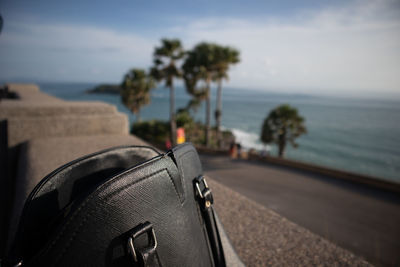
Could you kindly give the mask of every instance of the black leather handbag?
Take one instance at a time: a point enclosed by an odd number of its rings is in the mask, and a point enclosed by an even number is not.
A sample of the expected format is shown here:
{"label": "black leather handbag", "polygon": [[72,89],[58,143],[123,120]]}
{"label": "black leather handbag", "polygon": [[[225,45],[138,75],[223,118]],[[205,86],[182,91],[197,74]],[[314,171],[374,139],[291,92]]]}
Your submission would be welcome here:
{"label": "black leather handbag", "polygon": [[[119,147],[99,152],[73,161],[57,169],[44,178],[31,193],[25,205],[15,243],[9,260],[18,266],[227,266],[227,249],[230,258],[234,254],[213,208],[213,196],[202,174],[201,164],[196,151],[190,143],[184,143],[162,155],[151,147]],[[236,265],[241,265],[240,260],[234,255]]]}

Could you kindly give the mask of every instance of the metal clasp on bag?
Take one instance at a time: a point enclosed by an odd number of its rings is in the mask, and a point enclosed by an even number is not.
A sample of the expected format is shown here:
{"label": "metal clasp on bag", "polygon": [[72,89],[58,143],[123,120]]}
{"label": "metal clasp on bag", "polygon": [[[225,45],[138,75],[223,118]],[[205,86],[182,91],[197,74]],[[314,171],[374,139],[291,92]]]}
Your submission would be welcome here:
{"label": "metal clasp on bag", "polygon": [[146,222],[137,226],[132,230],[128,239],[128,243],[127,246],[129,254],[131,254],[134,262],[136,263],[139,262],[138,253],[134,243],[137,238],[141,235],[143,234],[147,234],[148,238],[148,247],[144,248],[146,250],[153,250],[155,251],[157,247],[157,241],[156,237],[155,232],[151,223],[150,222]]}
{"label": "metal clasp on bag", "polygon": [[197,192],[197,194],[202,203],[203,208],[205,209],[210,207],[213,203],[213,198],[211,190],[208,186],[208,185],[204,176],[200,176],[196,178],[195,179],[194,181]]}

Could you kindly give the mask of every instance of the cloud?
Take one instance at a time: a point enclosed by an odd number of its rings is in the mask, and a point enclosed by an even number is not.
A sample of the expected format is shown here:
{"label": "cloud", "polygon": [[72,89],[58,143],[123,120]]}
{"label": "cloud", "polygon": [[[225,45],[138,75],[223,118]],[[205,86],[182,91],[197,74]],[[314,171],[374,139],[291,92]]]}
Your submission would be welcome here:
{"label": "cloud", "polygon": [[15,71],[19,70],[22,75],[38,79],[47,80],[55,79],[67,81],[118,81],[126,70],[132,66],[141,67],[147,67],[151,61],[152,51],[157,41],[130,33],[122,33],[114,30],[78,25],[58,25],[9,23],[9,28],[16,29],[9,32],[5,31],[0,40],[1,53],[0,67],[11,76],[16,76]]}
{"label": "cloud", "polygon": [[129,67],[149,67],[152,61],[151,57],[154,48],[162,37],[180,37],[188,49],[201,41],[210,41],[235,47],[241,51],[241,63],[231,69],[229,86],[245,88],[256,88],[291,92],[366,95],[375,95],[383,93],[400,95],[400,8],[397,0],[369,0],[351,2],[342,7],[327,7],[316,10],[299,10],[295,16],[289,17],[276,16],[240,18],[226,17],[208,17],[192,19],[177,19],[179,25],[165,27],[157,32],[142,34],[82,25],[23,23],[8,23],[0,37],[0,79],[7,79],[18,74],[44,80],[92,81],[119,81]]}
{"label": "cloud", "polygon": [[339,93],[359,93],[400,92],[400,24],[399,7],[393,8],[395,2],[385,1],[361,1],[345,7],[299,12],[297,16],[289,18],[257,18],[242,20],[227,18],[211,18],[195,21],[179,28],[171,29],[172,32],[182,32],[184,40],[192,45],[200,41],[211,41],[234,46],[241,51],[242,62],[232,70],[230,84],[235,86],[277,89],[296,91]]}

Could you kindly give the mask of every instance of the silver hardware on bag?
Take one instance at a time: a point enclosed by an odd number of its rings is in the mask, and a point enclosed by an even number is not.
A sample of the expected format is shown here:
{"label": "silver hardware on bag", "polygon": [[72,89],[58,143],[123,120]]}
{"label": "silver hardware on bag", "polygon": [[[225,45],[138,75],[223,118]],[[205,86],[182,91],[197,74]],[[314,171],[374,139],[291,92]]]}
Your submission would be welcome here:
{"label": "silver hardware on bag", "polygon": [[[204,176],[200,176],[195,179],[195,185],[198,195],[202,201],[203,203],[204,208],[209,208],[213,203],[213,199],[211,191],[208,185]],[[200,188],[203,187],[203,189]]]}
{"label": "silver hardware on bag", "polygon": [[137,249],[135,249],[135,245],[134,243],[136,238],[143,234],[147,233],[148,239],[149,247],[145,249],[151,249],[155,250],[157,247],[157,241],[155,232],[151,223],[150,222],[146,222],[144,223],[139,225],[133,229],[128,239],[128,246],[127,246],[129,254],[131,254],[133,259],[133,261],[137,263],[139,261],[138,256]]}
{"label": "silver hardware on bag", "polygon": [[201,176],[199,180],[196,181],[196,185],[197,191],[198,192],[200,197],[203,198],[204,198],[204,196],[201,189],[200,188],[200,181],[202,181],[204,185],[205,190],[206,189],[210,189],[209,188],[205,178],[203,177],[205,176]]}

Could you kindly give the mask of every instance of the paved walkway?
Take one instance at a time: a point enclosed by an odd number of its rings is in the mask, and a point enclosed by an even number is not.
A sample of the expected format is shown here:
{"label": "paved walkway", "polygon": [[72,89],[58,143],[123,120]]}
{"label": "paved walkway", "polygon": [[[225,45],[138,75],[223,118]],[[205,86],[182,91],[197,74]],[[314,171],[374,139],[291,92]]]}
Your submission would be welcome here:
{"label": "paved walkway", "polygon": [[206,175],[227,186],[287,218],[292,221],[333,242],[365,258],[372,263],[381,266],[400,266],[400,196],[326,177],[292,169],[238,160],[231,160],[225,157],[209,156],[201,156]]}

